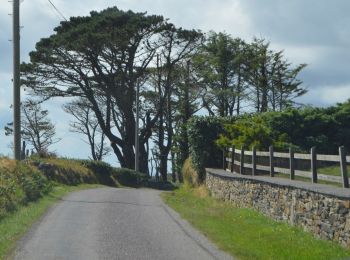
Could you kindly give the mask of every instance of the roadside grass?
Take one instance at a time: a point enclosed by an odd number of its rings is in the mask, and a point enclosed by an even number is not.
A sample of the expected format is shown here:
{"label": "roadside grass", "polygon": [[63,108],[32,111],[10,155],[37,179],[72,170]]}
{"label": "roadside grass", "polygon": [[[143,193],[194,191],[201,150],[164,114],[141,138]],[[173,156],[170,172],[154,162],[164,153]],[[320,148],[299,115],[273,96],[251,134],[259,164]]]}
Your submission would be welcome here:
{"label": "roadside grass", "polygon": [[300,228],[289,226],[288,224],[274,221],[252,209],[245,209],[237,208],[228,203],[217,200],[209,196],[205,187],[195,188],[182,187],[177,190],[162,194],[164,201],[179,213],[184,218],[216,244],[219,248],[240,259],[318,259],[342,259],[350,257],[350,251],[333,242],[320,240],[315,238],[310,234],[305,232]]}
{"label": "roadside grass", "polygon": [[[341,173],[340,166],[329,166],[331,167],[326,167],[318,169],[318,173],[328,175],[337,176],[341,176]],[[347,168],[348,174],[350,174],[350,165],[348,165]]]}
{"label": "roadside grass", "polygon": [[102,185],[92,184],[84,184],[77,186],[69,186],[61,185],[53,187],[52,191],[35,202],[31,202],[24,206],[19,206],[16,212],[10,213],[0,220],[0,259],[5,259],[14,249],[16,245],[17,240],[26,232],[31,228],[32,224],[40,218],[44,214],[47,209],[55,203],[61,198],[65,195],[71,192],[80,190],[93,188],[102,187]]}

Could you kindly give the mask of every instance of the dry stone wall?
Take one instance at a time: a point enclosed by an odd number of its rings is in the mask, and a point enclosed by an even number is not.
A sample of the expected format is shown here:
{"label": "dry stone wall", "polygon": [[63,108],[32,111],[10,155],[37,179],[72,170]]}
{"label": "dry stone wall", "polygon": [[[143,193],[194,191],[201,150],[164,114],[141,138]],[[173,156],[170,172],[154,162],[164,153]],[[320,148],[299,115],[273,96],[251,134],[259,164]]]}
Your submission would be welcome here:
{"label": "dry stone wall", "polygon": [[276,220],[288,222],[293,225],[300,226],[305,230],[315,234],[317,237],[338,242],[344,246],[350,247],[350,193],[349,189],[338,188],[327,185],[313,184],[285,179],[257,176],[250,176],[228,173],[222,170],[212,169],[207,169],[206,180],[206,184],[214,197],[228,201],[239,207],[248,207],[253,208],[266,215]]}

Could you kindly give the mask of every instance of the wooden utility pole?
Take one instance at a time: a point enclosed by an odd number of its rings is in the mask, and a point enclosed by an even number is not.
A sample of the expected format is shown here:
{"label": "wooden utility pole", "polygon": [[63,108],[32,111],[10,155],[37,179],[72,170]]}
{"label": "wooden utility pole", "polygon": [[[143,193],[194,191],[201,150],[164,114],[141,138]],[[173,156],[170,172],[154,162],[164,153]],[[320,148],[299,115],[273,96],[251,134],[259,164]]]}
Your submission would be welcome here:
{"label": "wooden utility pole", "polygon": [[135,102],[136,106],[136,112],[135,137],[135,171],[138,172],[139,170],[139,85],[137,82],[136,91],[136,98]]}
{"label": "wooden utility pole", "polygon": [[14,126],[13,124],[14,134],[14,156],[16,160],[21,160],[21,126],[20,95],[20,0],[13,0],[13,41],[12,39],[13,45],[13,112],[13,118]]}

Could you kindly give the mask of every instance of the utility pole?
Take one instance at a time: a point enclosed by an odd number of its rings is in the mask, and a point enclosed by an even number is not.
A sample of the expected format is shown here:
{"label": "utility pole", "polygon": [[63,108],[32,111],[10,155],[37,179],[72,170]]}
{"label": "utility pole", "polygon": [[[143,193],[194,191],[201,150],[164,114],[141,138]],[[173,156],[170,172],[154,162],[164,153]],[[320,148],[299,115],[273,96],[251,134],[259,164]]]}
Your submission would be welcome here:
{"label": "utility pole", "polygon": [[139,85],[137,82],[136,91],[136,98],[135,102],[136,106],[136,116],[135,133],[135,171],[139,172]]}
{"label": "utility pole", "polygon": [[21,160],[21,126],[20,95],[20,0],[13,0],[13,108],[14,114],[13,112],[14,132],[14,156],[16,160]]}

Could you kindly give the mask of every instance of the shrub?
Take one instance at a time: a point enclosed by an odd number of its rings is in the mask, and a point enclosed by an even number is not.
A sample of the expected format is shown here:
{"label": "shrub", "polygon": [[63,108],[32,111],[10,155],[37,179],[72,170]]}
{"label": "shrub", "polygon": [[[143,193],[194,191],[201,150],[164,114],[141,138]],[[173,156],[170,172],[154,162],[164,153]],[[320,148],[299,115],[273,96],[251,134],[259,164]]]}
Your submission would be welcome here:
{"label": "shrub", "polygon": [[99,183],[94,173],[89,169],[83,165],[80,161],[76,160],[53,158],[42,158],[31,162],[40,169],[39,170],[44,173],[47,178],[52,181],[68,185],[76,185],[84,183]]}
{"label": "shrub", "polygon": [[98,183],[109,186],[114,186],[112,187],[118,186],[118,182],[115,178],[115,168],[114,168],[109,164],[105,162],[101,161],[87,160],[82,160],[81,162],[83,166],[84,166],[92,171],[97,179]]}
{"label": "shrub", "polygon": [[207,117],[206,117],[194,117],[189,120],[188,125],[188,132],[190,151],[190,156],[192,160],[192,164],[195,170],[198,174],[199,182],[203,182],[205,178],[205,168],[208,167],[216,168],[222,165],[222,152],[219,148],[215,143],[215,142],[224,131],[223,125],[227,123],[234,122],[236,118]]}
{"label": "shrub", "polygon": [[200,182],[199,176],[197,172],[193,167],[191,158],[187,158],[182,168],[182,174],[184,179],[184,183],[186,186],[193,187],[199,186]]}
{"label": "shrub", "polygon": [[15,174],[17,178],[17,180],[21,187],[25,195],[26,202],[27,201],[34,201],[41,197],[42,194],[47,192],[48,190],[49,184],[47,178],[40,172],[36,169],[29,165],[28,165],[21,163],[17,163],[15,170]]}
{"label": "shrub", "polygon": [[215,143],[222,149],[234,146],[239,149],[243,146],[250,149],[254,146],[258,149],[265,149],[274,143],[271,136],[271,130],[264,122],[261,117],[255,116],[238,119],[235,123],[229,124],[224,124],[225,134],[220,134],[220,138]]}
{"label": "shrub", "polygon": [[122,185],[126,186],[135,187],[142,185],[142,184],[147,182],[148,178],[146,174],[134,171],[134,170],[123,168],[117,168],[113,170],[113,175],[118,182],[119,183]]}
{"label": "shrub", "polygon": [[4,158],[0,158],[0,218],[12,211],[16,209],[17,206],[21,204],[25,204],[31,201],[34,201],[41,197],[43,194],[48,192],[51,187],[46,177],[40,172],[36,169],[29,165],[22,162],[18,162]]}

